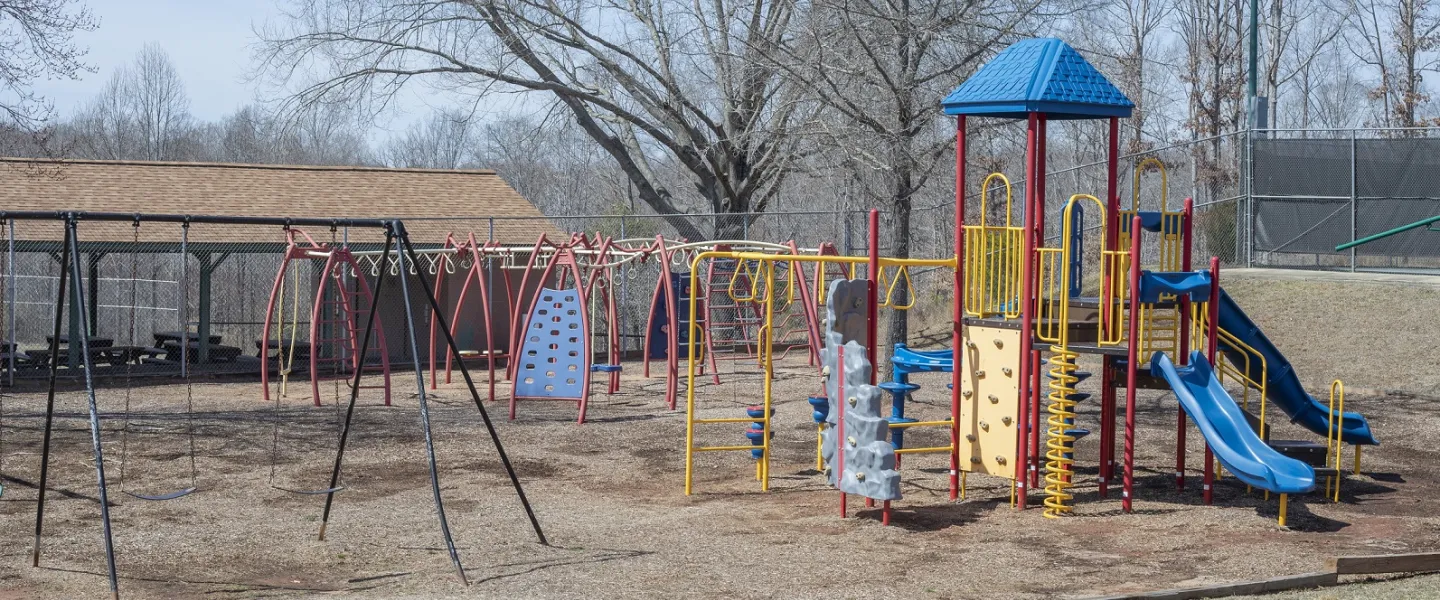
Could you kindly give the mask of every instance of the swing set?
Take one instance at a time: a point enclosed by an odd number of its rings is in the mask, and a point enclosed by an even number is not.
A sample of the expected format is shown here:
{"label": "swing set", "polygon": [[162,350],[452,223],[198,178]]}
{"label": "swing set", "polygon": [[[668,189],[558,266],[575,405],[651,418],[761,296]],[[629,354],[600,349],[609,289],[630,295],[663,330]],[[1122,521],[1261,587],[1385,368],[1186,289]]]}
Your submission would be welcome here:
{"label": "swing set", "polygon": [[[363,277],[345,249],[317,244],[290,226],[339,226],[384,229],[385,240],[379,263],[388,265],[393,250],[400,297],[407,317],[415,316],[409,287],[417,284],[444,335],[447,351],[459,352],[427,278],[404,276],[419,259],[401,221],[340,220],[93,213],[13,212],[3,215],[12,220],[63,221],[64,237],[57,248],[60,265],[48,364],[48,383],[37,495],[32,565],[39,567],[52,462],[58,467],[73,464],[72,460],[52,461],[57,383],[62,359],[57,347],[67,314],[76,319],[80,331],[90,332],[93,322],[82,267],[78,223],[120,221],[133,223],[130,302],[126,330],[132,340],[138,335],[138,276],[139,230],[142,220],[181,224],[179,290],[180,321],[187,326],[189,277],[185,265],[190,256],[189,228],[192,223],[287,227],[287,260],[324,258],[323,278],[351,284],[351,299],[363,289],[364,300],[348,307],[364,310],[364,317],[341,322],[349,338],[359,340],[350,348],[370,348],[370,342],[380,335],[379,307],[360,281]],[[89,336],[79,335],[73,341],[83,376],[97,493],[109,588],[113,597],[119,599],[119,583],[111,511],[124,506],[111,503],[109,492],[113,483],[124,495],[143,501],[170,501],[190,497],[200,490],[195,406],[196,396],[190,354],[182,351],[179,371],[184,383],[188,464],[188,484],[170,491],[151,491],[155,481],[145,476],[148,471],[128,464],[140,451],[138,438],[147,433],[147,416],[135,411],[131,369],[125,369],[124,410],[120,432],[120,475],[114,483],[107,480],[103,420],[97,401],[96,369]],[[338,441],[329,485],[317,490],[284,489],[274,483],[274,466],[278,461],[278,449],[272,446],[272,486],[289,492],[326,496],[318,538],[324,540],[336,492],[346,489],[341,482],[344,456],[364,371],[348,354],[328,363],[337,372],[348,371],[348,401],[341,409],[339,380],[335,380],[336,411],[340,415]],[[427,398],[418,356],[410,353],[418,391],[417,400],[434,507],[448,554],[460,580],[468,583],[444,510]],[[469,372],[462,362],[460,372],[540,544],[548,544]],[[374,290],[377,298],[385,289],[390,268],[377,271]],[[294,304],[282,305],[278,282],[270,309],[285,305],[293,315],[299,313]],[[405,328],[412,351],[418,347],[415,328]],[[312,394],[319,394],[314,382],[319,362],[311,360]],[[312,319],[325,317],[321,311],[312,310]],[[283,267],[276,280],[286,281]],[[343,295],[335,303],[347,302]],[[289,348],[302,347],[296,341]]]}

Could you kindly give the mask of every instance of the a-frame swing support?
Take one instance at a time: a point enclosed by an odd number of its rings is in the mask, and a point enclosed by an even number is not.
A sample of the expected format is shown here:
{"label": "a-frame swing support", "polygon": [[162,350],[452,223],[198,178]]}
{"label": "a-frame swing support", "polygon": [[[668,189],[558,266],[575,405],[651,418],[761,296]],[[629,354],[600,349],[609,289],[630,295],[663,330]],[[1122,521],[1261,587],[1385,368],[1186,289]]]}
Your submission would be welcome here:
{"label": "a-frame swing support", "polygon": [[[108,213],[0,212],[0,219],[59,220],[65,221],[65,237],[61,261],[69,267],[62,269],[57,296],[52,346],[57,345],[67,294],[81,319],[86,319],[85,291],[79,261],[77,224],[80,220],[103,221],[151,221],[189,223],[240,224],[285,226],[306,224],[328,226],[384,227],[386,233],[386,252],[395,245],[407,318],[407,336],[412,349],[422,428],[424,432],[431,484],[437,516],[451,559],[462,582],[468,583],[445,516],[431,431],[423,371],[418,363],[418,346],[403,262],[418,260],[402,222],[377,220],[279,219],[248,217],[217,217]],[[92,363],[86,338],[82,335],[79,339],[88,403],[90,428],[100,504],[108,583],[112,598],[119,599],[119,592],[99,415]],[[42,449],[41,474],[37,500],[35,536],[31,565],[39,567],[52,434],[59,353],[52,348]],[[460,370],[505,469],[540,543],[549,545],[500,440],[467,367],[461,361]],[[447,326],[432,288],[420,276],[417,280],[438,320],[450,351],[458,353],[458,348]],[[337,452],[331,483],[338,481],[351,419],[358,396],[358,386],[353,386],[341,442]],[[379,302],[372,302],[366,318],[365,338],[373,333]],[[322,525],[322,538],[334,494],[333,488],[326,496],[326,523]],[[382,289],[378,281],[375,295],[377,300]]]}

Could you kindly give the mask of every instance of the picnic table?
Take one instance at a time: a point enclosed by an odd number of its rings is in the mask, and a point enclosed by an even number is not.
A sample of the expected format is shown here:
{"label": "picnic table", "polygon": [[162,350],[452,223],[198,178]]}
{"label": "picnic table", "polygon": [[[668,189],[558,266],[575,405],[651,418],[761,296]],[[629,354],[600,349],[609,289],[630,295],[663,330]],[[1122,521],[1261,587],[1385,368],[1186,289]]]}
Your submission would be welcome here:
{"label": "picnic table", "polygon": [[[192,342],[199,342],[199,334],[196,332],[190,332],[169,331],[165,332],[155,332],[153,335],[157,347],[163,347],[165,343],[170,342],[178,343],[182,338]],[[209,345],[213,346],[217,346],[221,344],[223,340],[222,336],[212,334],[208,336]]]}
{"label": "picnic table", "polygon": [[[129,362],[139,362],[142,357],[159,355],[161,351],[154,348],[131,346],[91,346],[88,350],[92,363],[107,363],[113,366],[121,366]],[[28,351],[23,353],[28,360],[24,364],[35,367],[47,367],[50,362],[50,351],[48,347]],[[70,347],[61,347],[58,352],[59,360],[62,366],[68,366],[70,353]],[[21,360],[17,360],[17,365],[21,364]]]}
{"label": "picnic table", "polygon": [[[237,347],[218,345],[210,345],[208,352],[208,362],[227,362],[235,359],[241,354],[241,350]],[[160,347],[165,353],[165,360],[178,363],[182,358],[182,344],[175,340],[164,342]],[[183,354],[185,360],[192,364],[199,363],[200,341],[191,341],[184,344]]]}

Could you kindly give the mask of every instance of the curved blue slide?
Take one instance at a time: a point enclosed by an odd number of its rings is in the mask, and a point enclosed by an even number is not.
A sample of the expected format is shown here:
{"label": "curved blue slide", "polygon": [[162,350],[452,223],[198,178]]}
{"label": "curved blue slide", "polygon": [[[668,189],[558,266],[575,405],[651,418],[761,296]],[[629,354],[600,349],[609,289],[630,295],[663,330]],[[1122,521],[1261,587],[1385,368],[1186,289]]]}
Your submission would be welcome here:
{"label": "curved blue slide", "polygon": [[[1305,391],[1291,364],[1255,324],[1222,288],[1219,293],[1219,327],[1253,348],[1264,357],[1267,368],[1266,396],[1296,423],[1321,436],[1325,436],[1330,425],[1330,409]],[[1342,416],[1342,441],[1356,445],[1379,445],[1366,420],[1358,413],[1346,412]],[[1222,339],[1220,347],[1235,366],[1245,365],[1244,351],[1226,344]],[[1247,375],[1251,380],[1259,381],[1262,376],[1260,364],[1251,363]]]}
{"label": "curved blue slide", "polygon": [[1204,355],[1197,351],[1191,354],[1190,366],[1177,367],[1166,354],[1157,352],[1151,360],[1151,373],[1168,381],[1180,403],[1201,432],[1215,456],[1228,471],[1247,485],[1278,493],[1306,493],[1315,488],[1315,470],[1304,462],[1284,456],[1264,442],[1250,426],[1242,410],[1224,389]]}

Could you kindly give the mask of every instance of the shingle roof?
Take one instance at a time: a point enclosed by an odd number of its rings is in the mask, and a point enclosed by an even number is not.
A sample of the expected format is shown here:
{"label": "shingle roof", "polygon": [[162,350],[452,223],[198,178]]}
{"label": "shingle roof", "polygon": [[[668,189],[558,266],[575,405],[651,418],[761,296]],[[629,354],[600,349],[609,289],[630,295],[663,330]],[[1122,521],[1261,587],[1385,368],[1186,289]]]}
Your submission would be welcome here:
{"label": "shingle roof", "polygon": [[[489,217],[508,217],[494,219],[494,238],[506,243],[531,244],[542,231],[554,236],[560,230],[491,170],[440,170],[364,167],[253,165],[243,164],[0,158],[0,210],[178,213],[200,215],[343,218],[404,218],[415,243],[440,243],[448,231],[460,236],[473,230],[481,241],[489,235]],[[191,240],[213,242],[272,242],[283,239],[283,232],[272,227],[195,225],[191,230]],[[93,222],[80,225],[82,241],[130,241],[133,234],[130,224]],[[60,240],[58,223],[16,222],[18,240]],[[178,224],[142,224],[141,241],[170,242],[179,240]],[[348,233],[350,241],[380,241],[384,234],[352,228]],[[329,240],[330,231],[310,231],[317,240]],[[457,220],[431,220],[438,216]]]}
{"label": "shingle roof", "polygon": [[1134,104],[1076,51],[1063,41],[1055,38],[1037,38],[1019,41],[1006,48],[947,96],[942,103],[945,114],[1021,118],[1033,112],[1044,113],[1051,119],[1087,119],[1107,117],[1130,117]]}

